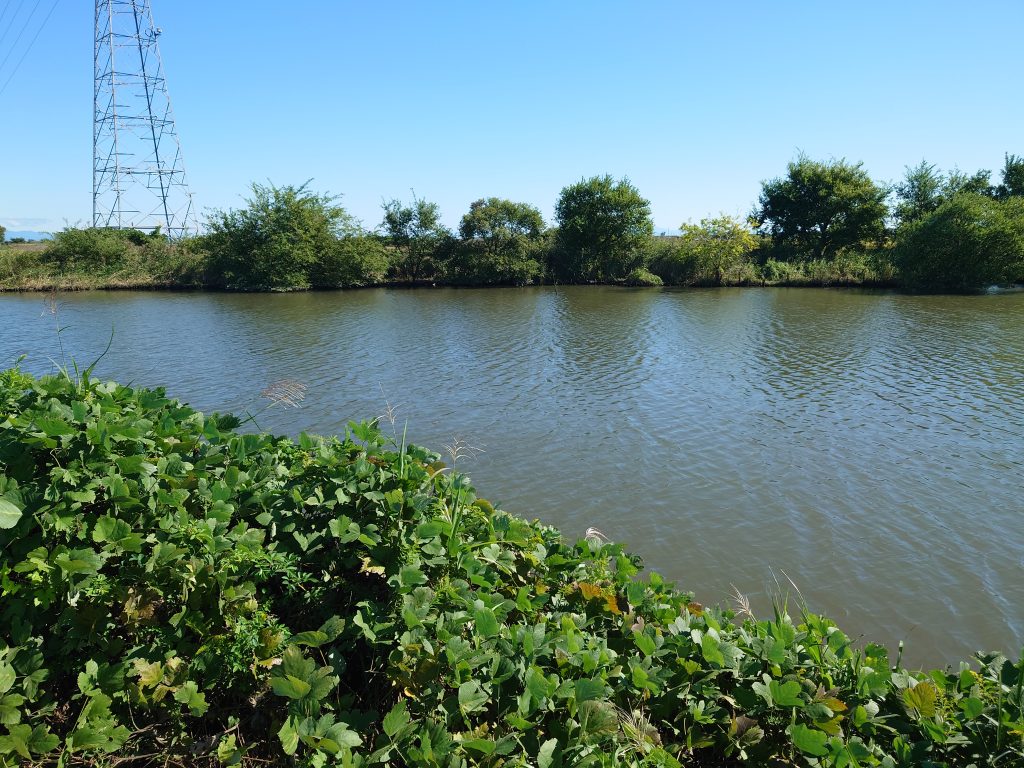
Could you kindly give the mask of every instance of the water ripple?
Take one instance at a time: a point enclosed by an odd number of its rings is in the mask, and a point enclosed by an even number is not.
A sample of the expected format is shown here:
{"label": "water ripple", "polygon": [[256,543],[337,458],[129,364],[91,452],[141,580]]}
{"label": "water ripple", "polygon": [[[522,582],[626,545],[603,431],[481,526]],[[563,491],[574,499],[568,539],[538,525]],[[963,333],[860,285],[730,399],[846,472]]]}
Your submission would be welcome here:
{"label": "water ripple", "polygon": [[[377,417],[391,403],[414,441],[438,447],[456,435],[487,450],[463,466],[489,497],[528,517],[538,516],[577,535],[592,524],[644,555],[649,563],[711,602],[725,599],[734,583],[763,611],[790,577],[813,609],[834,615],[853,634],[890,643],[909,638],[911,661],[942,663],[981,647],[1015,651],[1024,641],[1024,506],[1019,489],[1024,453],[1024,296],[928,297],[806,289],[636,290],[591,287],[498,290],[370,291],[263,296],[116,293],[67,295],[55,319],[35,296],[0,296],[0,365],[29,353],[28,369],[43,373],[62,359],[54,323],[69,327],[61,336],[65,355],[87,363],[101,353],[114,328],[114,345],[97,372],[142,385],[159,385],[200,408],[256,412],[259,425],[286,433],[342,431],[348,419]],[[288,377],[308,385],[308,397],[300,410],[266,409],[258,394],[268,383]]]}

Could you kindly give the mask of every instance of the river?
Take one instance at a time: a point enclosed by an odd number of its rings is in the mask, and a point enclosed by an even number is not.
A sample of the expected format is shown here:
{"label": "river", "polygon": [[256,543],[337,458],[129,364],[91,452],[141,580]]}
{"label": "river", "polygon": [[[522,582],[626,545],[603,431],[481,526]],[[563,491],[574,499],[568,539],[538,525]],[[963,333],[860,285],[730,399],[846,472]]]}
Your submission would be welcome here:
{"label": "river", "polygon": [[[59,360],[58,322],[65,354],[87,364],[114,339],[96,374],[139,385],[160,386],[202,410],[253,411],[261,427],[284,433],[343,431],[347,420],[380,416],[390,404],[413,441],[440,450],[455,438],[477,449],[458,462],[484,496],[515,513],[549,523],[576,537],[592,526],[643,556],[646,563],[707,603],[727,602],[735,586],[763,616],[777,594],[831,617],[857,639],[907,645],[904,659],[913,664],[950,665],[977,649],[999,649],[1015,657],[1024,642],[1024,294],[931,297],[826,289],[728,289],[694,290],[559,287],[485,290],[428,289],[258,295],[123,292],[62,294],[54,318],[40,295],[0,295],[0,366],[26,353],[25,369],[45,373]],[[308,390],[300,408],[267,407],[260,390],[281,378],[301,382]]]}

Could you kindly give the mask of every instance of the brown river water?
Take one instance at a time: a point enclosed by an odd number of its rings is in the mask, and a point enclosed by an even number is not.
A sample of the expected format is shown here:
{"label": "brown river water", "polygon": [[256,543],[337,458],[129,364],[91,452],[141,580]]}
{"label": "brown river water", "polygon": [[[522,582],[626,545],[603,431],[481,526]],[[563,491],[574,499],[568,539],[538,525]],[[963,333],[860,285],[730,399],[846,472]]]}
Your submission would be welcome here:
{"label": "brown river water", "polygon": [[[412,440],[440,451],[455,438],[483,450],[458,462],[483,496],[520,515],[553,524],[574,538],[592,526],[643,556],[646,563],[706,603],[727,602],[734,587],[751,599],[755,614],[769,612],[773,594],[834,618],[851,636],[892,646],[904,639],[907,663],[945,666],[986,648],[1017,656],[1024,641],[1024,292],[956,298],[822,289],[690,289],[552,288],[471,290],[435,289],[253,295],[121,292],[60,295],[58,316],[65,353],[87,364],[114,340],[96,375],[159,387],[203,410],[261,411],[260,390],[282,378],[309,387],[300,409],[273,407],[257,416],[260,427],[289,434],[341,432],[348,420],[379,416],[390,402]],[[60,355],[54,321],[41,295],[0,295],[0,366],[27,354],[26,370],[48,372]]]}

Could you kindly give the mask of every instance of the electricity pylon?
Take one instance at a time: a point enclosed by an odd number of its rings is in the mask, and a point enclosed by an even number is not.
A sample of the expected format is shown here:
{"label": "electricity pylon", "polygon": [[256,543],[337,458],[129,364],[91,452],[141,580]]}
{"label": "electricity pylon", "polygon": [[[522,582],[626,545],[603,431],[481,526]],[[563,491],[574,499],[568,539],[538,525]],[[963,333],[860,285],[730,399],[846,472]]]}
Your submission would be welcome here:
{"label": "electricity pylon", "polygon": [[160,230],[173,240],[196,233],[198,229],[158,47],[159,28],[154,25],[149,0],[95,0],[93,163],[93,226],[123,229]]}

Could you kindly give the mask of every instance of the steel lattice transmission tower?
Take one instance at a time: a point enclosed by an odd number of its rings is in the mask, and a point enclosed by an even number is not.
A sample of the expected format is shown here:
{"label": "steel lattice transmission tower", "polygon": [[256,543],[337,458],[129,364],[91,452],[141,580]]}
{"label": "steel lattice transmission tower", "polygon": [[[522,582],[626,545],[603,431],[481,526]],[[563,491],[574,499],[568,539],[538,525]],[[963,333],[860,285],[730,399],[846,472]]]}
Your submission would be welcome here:
{"label": "steel lattice transmission tower", "polygon": [[158,227],[173,240],[198,231],[191,193],[187,184],[181,152],[157,41],[161,31],[154,25],[149,0],[95,0],[93,164],[93,226],[153,230]]}

